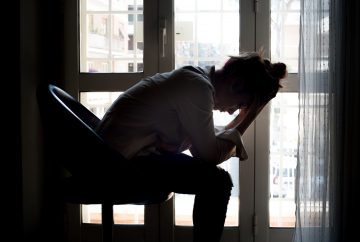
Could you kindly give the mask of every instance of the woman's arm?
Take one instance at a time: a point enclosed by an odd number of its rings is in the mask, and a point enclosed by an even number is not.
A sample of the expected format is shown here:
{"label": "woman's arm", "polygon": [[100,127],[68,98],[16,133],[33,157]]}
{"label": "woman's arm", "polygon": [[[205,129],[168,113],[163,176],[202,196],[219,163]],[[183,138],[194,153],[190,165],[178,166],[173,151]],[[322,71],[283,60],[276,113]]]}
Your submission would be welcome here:
{"label": "woman's arm", "polygon": [[256,118],[259,113],[260,113],[267,103],[262,103],[254,102],[249,108],[245,109],[241,109],[239,114],[224,128],[228,129],[231,128],[235,128],[239,131],[242,136],[246,130]]}

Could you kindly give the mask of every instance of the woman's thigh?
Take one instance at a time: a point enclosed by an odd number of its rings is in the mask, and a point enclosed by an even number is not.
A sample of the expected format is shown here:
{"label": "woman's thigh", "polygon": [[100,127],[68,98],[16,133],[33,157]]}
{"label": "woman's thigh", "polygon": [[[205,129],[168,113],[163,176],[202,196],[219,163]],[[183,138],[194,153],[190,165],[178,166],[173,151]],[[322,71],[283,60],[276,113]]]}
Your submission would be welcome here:
{"label": "woman's thigh", "polygon": [[205,163],[200,160],[184,154],[177,154],[173,155],[152,155],[144,157],[140,157],[131,161],[131,169],[136,174],[134,185],[138,187],[142,187],[149,191],[166,191],[189,194],[198,194],[200,191],[221,189],[222,186],[232,186],[230,175],[226,171],[219,167],[212,164]]}

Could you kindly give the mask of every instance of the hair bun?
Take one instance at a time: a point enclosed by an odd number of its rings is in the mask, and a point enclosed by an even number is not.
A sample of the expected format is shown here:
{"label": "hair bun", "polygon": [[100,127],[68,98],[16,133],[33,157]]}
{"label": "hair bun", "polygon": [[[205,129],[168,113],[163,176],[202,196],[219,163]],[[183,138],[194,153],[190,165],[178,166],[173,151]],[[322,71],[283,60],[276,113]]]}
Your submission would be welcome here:
{"label": "hair bun", "polygon": [[278,62],[279,63],[274,63],[270,65],[270,69],[269,70],[271,75],[276,78],[280,80],[281,79],[285,78],[287,74],[287,67],[284,63]]}

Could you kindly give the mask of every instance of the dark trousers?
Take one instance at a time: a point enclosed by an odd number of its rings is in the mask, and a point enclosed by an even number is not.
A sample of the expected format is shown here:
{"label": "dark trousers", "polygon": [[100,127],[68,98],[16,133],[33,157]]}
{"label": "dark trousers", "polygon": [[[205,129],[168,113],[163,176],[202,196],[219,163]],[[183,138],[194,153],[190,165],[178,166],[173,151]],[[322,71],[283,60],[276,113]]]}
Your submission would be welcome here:
{"label": "dark trousers", "polygon": [[219,242],[222,235],[228,204],[230,197],[233,184],[229,173],[221,168],[184,154],[166,154],[162,155],[153,155],[138,157],[131,160],[120,161],[115,159],[111,162],[99,159],[99,163],[89,169],[80,176],[80,181],[86,181],[87,186],[80,189],[89,189],[89,191],[84,193],[99,195],[105,200],[113,201],[119,200],[123,201],[126,196],[134,197],[138,194],[140,198],[144,197],[149,198],[154,197],[156,201],[157,194],[167,194],[171,192],[185,194],[191,194],[195,195],[193,211],[193,234],[194,242]]}
{"label": "dark trousers", "polygon": [[194,242],[219,242],[223,231],[227,208],[228,203],[233,185],[230,175],[228,172],[217,166],[203,162],[200,160],[184,154],[169,154],[165,155],[152,155],[144,157],[139,157],[130,161],[132,169],[136,170],[137,176],[133,179],[137,180],[138,186],[152,192],[166,191],[185,194],[194,194],[195,198],[193,212],[193,220],[194,230],[193,232]]}

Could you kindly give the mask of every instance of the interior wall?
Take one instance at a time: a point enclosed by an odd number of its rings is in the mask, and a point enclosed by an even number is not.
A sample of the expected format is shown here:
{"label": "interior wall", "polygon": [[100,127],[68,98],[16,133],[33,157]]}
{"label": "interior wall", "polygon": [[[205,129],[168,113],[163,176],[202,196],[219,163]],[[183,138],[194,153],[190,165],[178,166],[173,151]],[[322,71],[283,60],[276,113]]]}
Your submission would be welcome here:
{"label": "interior wall", "polygon": [[56,210],[54,206],[53,195],[56,191],[52,190],[52,184],[47,181],[49,170],[45,161],[43,137],[41,122],[36,95],[37,86],[41,83],[53,83],[57,84],[63,82],[63,7],[63,0],[54,0],[50,1],[42,0],[20,0],[20,67],[21,77],[20,81],[21,111],[21,149],[22,183],[22,210],[24,241],[30,241],[44,239],[48,240],[51,235],[51,242],[62,236],[56,234],[56,225],[63,222],[56,219],[55,212]]}
{"label": "interior wall", "polygon": [[21,62],[21,87],[20,91],[21,95],[21,133],[22,141],[21,145],[22,161],[22,179],[23,213],[24,239],[35,239],[38,237],[41,213],[42,198],[41,187],[42,160],[40,154],[41,147],[39,137],[39,122],[37,105],[35,95],[37,85],[39,81],[39,60],[38,33],[39,31],[37,11],[37,0],[21,0],[20,5],[20,46],[21,54],[20,58]]}
{"label": "interior wall", "polygon": [[2,209],[1,218],[6,223],[2,223],[2,237],[7,238],[11,237],[14,241],[22,240],[22,192],[21,133],[20,76],[20,35],[18,27],[20,25],[19,21],[20,15],[20,0],[4,2],[3,9],[11,11],[11,14],[7,14],[2,18],[7,21],[2,26],[2,44],[4,48],[2,50],[2,93],[1,97],[3,101],[1,121],[2,126],[1,135],[2,144],[1,153],[2,157],[1,162],[1,198]]}

